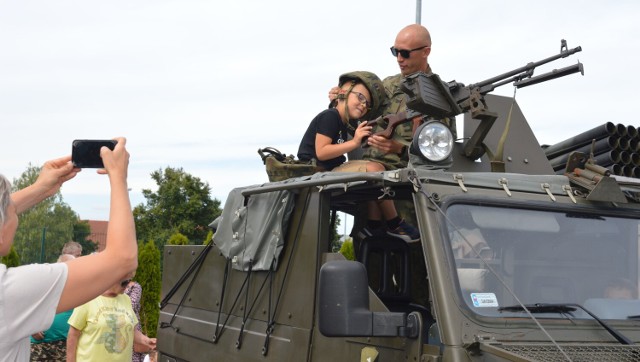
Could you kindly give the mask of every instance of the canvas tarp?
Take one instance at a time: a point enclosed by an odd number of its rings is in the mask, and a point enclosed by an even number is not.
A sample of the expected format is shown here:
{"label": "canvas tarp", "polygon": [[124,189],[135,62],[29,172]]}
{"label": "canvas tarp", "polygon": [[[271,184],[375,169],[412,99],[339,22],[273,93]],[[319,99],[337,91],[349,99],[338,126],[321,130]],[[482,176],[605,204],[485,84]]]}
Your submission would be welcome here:
{"label": "canvas tarp", "polygon": [[230,192],[213,238],[213,242],[220,250],[224,256],[232,261],[232,267],[237,270],[248,271],[250,267],[253,271],[262,270],[269,270],[272,266],[277,267],[278,259],[284,246],[288,223],[293,210],[294,202],[294,194],[290,191],[284,190],[255,194],[246,199],[242,194],[243,188],[236,188]]}

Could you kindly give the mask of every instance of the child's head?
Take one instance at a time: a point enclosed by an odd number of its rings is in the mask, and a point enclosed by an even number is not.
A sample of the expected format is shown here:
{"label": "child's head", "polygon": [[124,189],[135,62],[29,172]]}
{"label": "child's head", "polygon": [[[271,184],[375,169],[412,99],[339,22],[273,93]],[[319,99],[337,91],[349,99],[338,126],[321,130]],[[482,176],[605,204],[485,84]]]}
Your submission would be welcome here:
{"label": "child's head", "polygon": [[383,102],[386,96],[383,85],[379,78],[374,73],[363,71],[357,71],[344,74],[340,76],[339,81],[340,89],[336,105],[343,120],[347,121],[351,119],[362,119],[367,113],[377,113],[377,110]]}
{"label": "child's head", "polygon": [[346,121],[350,119],[362,119],[371,107],[371,96],[369,90],[365,87],[363,83],[358,83],[352,84],[351,82],[347,82],[340,87],[337,105],[336,105],[342,117],[342,119]]}

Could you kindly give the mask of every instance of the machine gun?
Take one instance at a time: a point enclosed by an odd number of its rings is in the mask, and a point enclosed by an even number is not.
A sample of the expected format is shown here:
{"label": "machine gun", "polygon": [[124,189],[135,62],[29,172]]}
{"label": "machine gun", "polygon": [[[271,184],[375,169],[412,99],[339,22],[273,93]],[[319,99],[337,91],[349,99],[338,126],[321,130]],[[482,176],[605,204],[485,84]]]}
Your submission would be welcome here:
{"label": "machine gun", "polygon": [[511,83],[517,88],[521,88],[579,72],[584,76],[584,69],[581,62],[564,68],[554,70],[534,77],[533,75],[535,68],[558,59],[567,57],[582,50],[580,46],[568,50],[566,40],[562,39],[560,53],[539,61],[529,63],[524,66],[486,80],[466,86],[461,83],[454,81],[444,83],[437,74],[427,74],[420,72],[407,76],[401,84],[401,91],[407,95],[407,112],[402,112],[395,115],[390,115],[370,121],[370,123],[387,121],[386,129],[375,134],[390,138],[394,130],[398,125],[421,115],[427,115],[437,119],[452,117],[465,112],[470,112],[472,118],[480,120],[480,124],[468,142],[464,146],[464,154],[471,159],[477,159],[484,154],[483,141],[497,118],[497,114],[488,110],[484,96],[500,86]]}

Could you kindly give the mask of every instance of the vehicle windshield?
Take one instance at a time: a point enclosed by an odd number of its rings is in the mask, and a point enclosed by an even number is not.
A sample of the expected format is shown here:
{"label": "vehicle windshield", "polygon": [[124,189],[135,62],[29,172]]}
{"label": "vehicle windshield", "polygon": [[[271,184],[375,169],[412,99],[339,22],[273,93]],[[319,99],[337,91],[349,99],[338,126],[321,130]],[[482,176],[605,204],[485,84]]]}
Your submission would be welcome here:
{"label": "vehicle windshield", "polygon": [[[557,304],[580,304],[602,319],[628,319],[640,316],[640,301],[638,297],[638,273],[640,221],[636,218],[626,218],[621,216],[589,213],[583,210],[534,210],[509,207],[460,204],[454,204],[446,209],[449,240],[458,278],[460,294],[471,311],[480,315],[492,317],[504,317],[525,316],[519,308],[504,308],[519,305],[517,298],[525,305],[550,303]],[[566,318],[568,313],[574,318],[591,318],[581,310],[569,313],[543,309],[543,313],[536,315],[545,318]]]}

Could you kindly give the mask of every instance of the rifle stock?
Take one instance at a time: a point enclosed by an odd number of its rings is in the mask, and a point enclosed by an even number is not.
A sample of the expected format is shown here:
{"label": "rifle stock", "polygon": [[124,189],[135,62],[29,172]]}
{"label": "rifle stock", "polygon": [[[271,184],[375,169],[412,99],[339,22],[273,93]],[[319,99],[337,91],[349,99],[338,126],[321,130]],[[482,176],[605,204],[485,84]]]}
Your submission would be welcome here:
{"label": "rifle stock", "polygon": [[[395,114],[390,114],[385,116],[381,116],[367,122],[368,125],[379,125],[384,126],[386,122],[386,125],[384,129],[373,134],[374,135],[381,136],[389,139],[391,138],[396,127],[404,123],[412,120],[416,117],[421,117],[422,114],[413,111],[409,109],[407,112],[399,112]],[[366,141],[368,137],[363,137],[362,147],[365,148],[369,146]]]}

